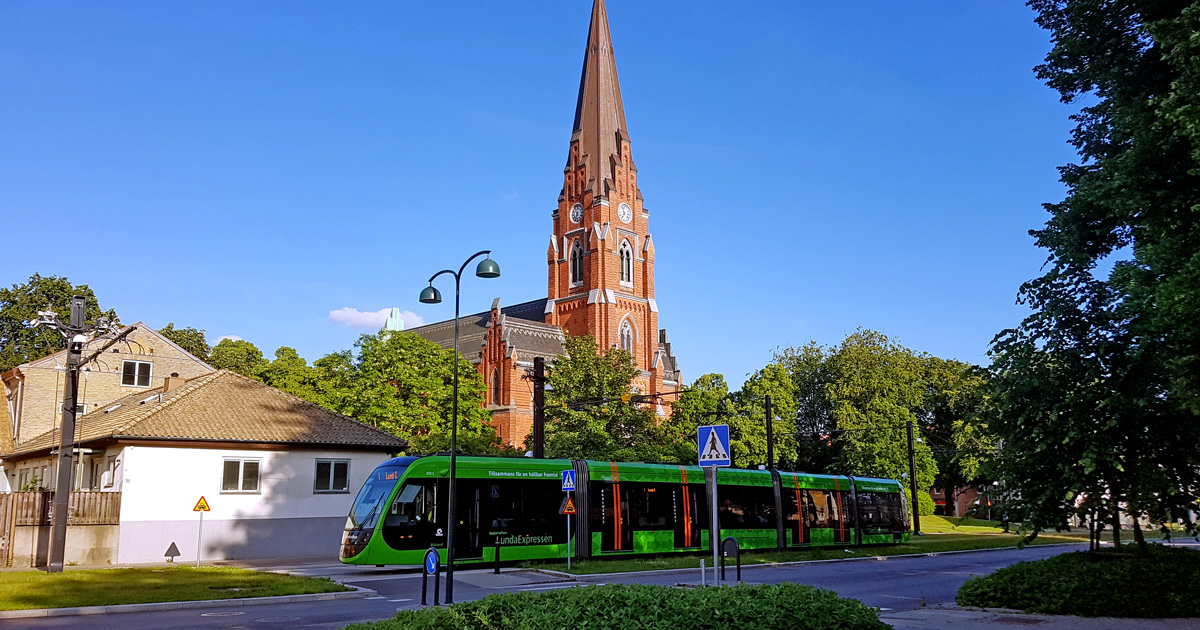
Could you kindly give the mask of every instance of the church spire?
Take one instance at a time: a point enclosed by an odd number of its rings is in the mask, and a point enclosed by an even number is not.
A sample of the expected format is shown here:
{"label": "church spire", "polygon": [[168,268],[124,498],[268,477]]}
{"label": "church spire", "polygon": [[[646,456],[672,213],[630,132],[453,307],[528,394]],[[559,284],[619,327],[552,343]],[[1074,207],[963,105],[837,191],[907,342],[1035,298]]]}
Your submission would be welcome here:
{"label": "church spire", "polygon": [[601,197],[607,197],[607,191],[603,184],[613,179],[613,162],[620,162],[620,142],[629,140],[604,0],[594,0],[574,120],[572,142],[579,142],[578,149],[585,164],[587,180],[586,187]]}

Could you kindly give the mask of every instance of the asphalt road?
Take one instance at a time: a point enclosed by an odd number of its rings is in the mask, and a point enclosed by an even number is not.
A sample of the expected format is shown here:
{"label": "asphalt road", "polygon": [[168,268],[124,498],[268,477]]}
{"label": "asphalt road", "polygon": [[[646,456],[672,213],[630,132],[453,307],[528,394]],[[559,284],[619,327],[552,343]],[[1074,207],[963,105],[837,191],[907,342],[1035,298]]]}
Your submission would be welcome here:
{"label": "asphalt road", "polygon": [[[0,628],[40,629],[61,628],[118,629],[137,628],[188,629],[265,629],[273,628],[338,629],[350,623],[385,619],[402,609],[420,607],[421,575],[410,570],[353,567],[333,564],[270,567],[298,574],[327,576],[378,592],[372,598],[236,607],[222,607],[67,617],[0,620]],[[1054,546],[903,557],[743,567],[743,581],[754,583],[798,582],[836,591],[841,596],[858,599],[870,606],[897,611],[953,604],[956,591],[969,576],[985,574],[1020,561],[1038,559],[1082,548],[1086,545]],[[488,568],[456,571],[455,599],[461,603],[498,592],[557,589],[597,583],[698,584],[701,576],[698,569],[582,577],[577,581],[533,572],[508,570],[497,576]],[[733,567],[726,573],[733,579]]]}

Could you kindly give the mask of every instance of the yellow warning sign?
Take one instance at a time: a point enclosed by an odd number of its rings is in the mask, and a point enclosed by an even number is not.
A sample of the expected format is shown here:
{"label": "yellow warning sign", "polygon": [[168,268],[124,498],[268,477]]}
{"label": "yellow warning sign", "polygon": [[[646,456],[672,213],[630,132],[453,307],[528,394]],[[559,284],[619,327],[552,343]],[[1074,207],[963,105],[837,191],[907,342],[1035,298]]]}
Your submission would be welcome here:
{"label": "yellow warning sign", "polygon": [[577,513],[576,507],[574,503],[572,498],[568,496],[564,501],[562,506],[560,510],[560,514],[567,515],[572,515]]}
{"label": "yellow warning sign", "polygon": [[193,509],[194,512],[205,512],[210,511],[210,507],[203,495]]}

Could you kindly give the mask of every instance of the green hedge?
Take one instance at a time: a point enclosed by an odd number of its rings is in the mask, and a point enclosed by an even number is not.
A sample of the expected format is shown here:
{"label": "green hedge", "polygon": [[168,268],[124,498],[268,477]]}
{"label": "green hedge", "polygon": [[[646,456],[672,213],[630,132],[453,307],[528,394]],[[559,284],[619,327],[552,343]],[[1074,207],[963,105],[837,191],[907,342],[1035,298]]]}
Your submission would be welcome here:
{"label": "green hedge", "polygon": [[1135,548],[1064,554],[1043,560],[1017,563],[986,576],[969,579],[957,593],[957,604],[967,606],[1011,608],[1035,613],[1073,615],[1091,617],[1136,617],[1141,618],[1200,617],[1200,551],[1150,544],[1148,553],[1140,555]]}
{"label": "green hedge", "polygon": [[890,627],[879,620],[877,612],[855,600],[838,598],[834,593],[809,586],[786,583],[777,585],[743,585],[728,587],[690,589],[643,585],[599,585],[538,592],[519,592],[490,595],[478,601],[455,604],[447,608],[431,607],[400,612],[392,619],[374,623],[348,626],[346,630],[560,630],[564,628],[594,630],[719,630],[756,630],[855,629],[884,630]]}

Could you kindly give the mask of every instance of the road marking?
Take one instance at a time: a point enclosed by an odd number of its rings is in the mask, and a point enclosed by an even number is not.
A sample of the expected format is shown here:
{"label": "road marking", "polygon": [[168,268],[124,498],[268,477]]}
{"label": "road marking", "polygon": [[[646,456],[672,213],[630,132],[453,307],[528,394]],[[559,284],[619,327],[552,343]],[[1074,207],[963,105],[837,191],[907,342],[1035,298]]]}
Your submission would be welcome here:
{"label": "road marking", "polygon": [[534,591],[551,590],[567,588],[571,588],[577,586],[576,584],[561,584],[563,585],[549,586],[545,587],[527,588],[522,590],[529,591]]}
{"label": "road marking", "polygon": [[363,599],[368,600],[375,600],[386,599],[386,597],[384,596],[369,596],[371,597],[366,597]]}
{"label": "road marking", "polygon": [[911,597],[899,596],[883,594],[880,596],[884,597],[896,599],[912,600],[916,600],[921,598]]}
{"label": "road marking", "polygon": [[358,576],[340,576],[342,575],[330,576],[340,579],[344,582],[349,583],[402,579],[410,579],[421,578],[420,574],[406,574],[402,575],[370,576],[356,577]]}
{"label": "road marking", "polygon": [[199,616],[210,617],[227,617],[245,615],[245,612],[227,611],[221,611],[219,612],[215,612],[203,613]]}
{"label": "road marking", "polygon": [[402,598],[400,599],[389,599],[388,601],[393,603],[413,601],[413,599],[409,598]]}

